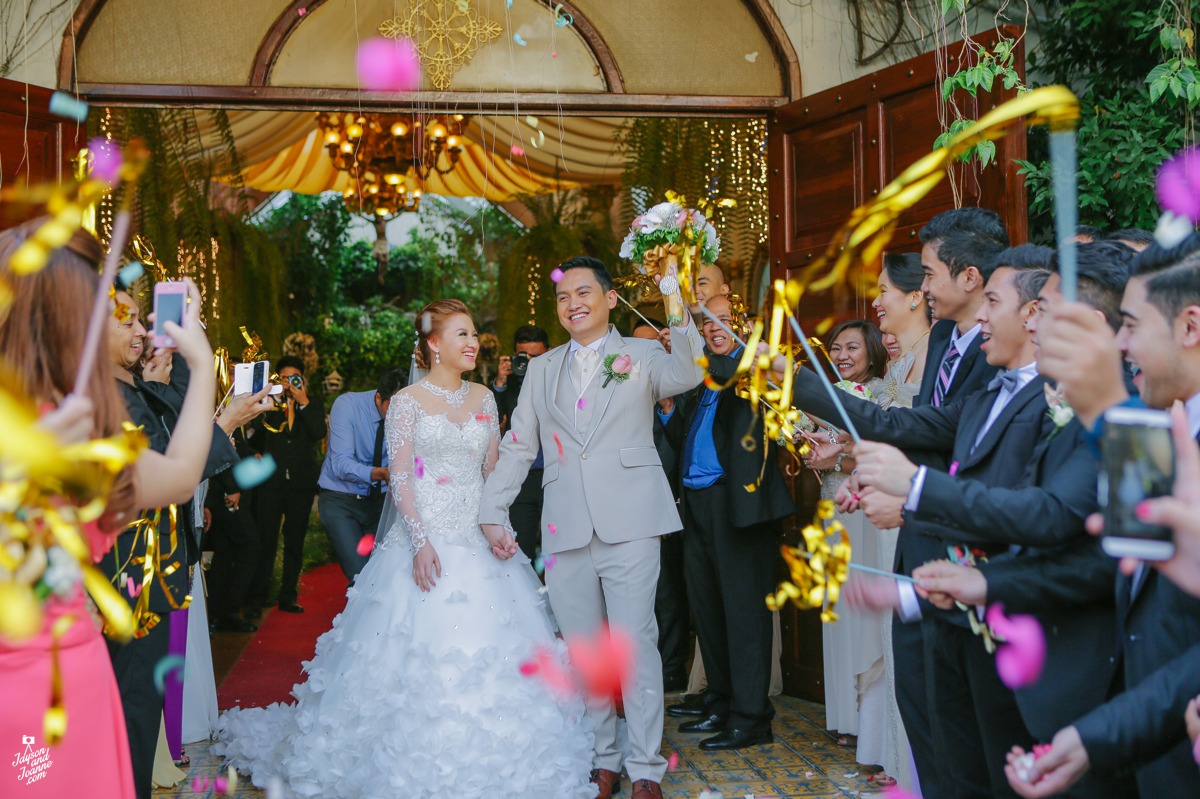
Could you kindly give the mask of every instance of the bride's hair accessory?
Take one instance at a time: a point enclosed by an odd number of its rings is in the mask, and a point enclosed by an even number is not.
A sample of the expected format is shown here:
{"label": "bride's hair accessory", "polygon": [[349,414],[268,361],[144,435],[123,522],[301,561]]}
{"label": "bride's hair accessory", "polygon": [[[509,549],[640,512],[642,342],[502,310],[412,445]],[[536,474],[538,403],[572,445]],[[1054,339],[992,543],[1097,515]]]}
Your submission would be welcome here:
{"label": "bride's hair accessory", "polygon": [[466,305],[457,299],[435,301],[426,306],[416,317],[417,343],[414,355],[416,365],[419,369],[428,370],[435,361],[434,354],[428,345],[428,339],[438,333],[448,318],[457,314],[472,315]]}

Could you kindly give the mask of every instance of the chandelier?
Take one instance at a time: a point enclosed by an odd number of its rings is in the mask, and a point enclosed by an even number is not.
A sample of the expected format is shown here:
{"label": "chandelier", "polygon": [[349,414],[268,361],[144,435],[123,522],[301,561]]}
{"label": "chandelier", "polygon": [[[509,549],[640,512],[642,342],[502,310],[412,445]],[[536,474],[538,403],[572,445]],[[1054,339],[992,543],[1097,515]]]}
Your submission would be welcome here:
{"label": "chandelier", "polygon": [[352,211],[384,217],[418,209],[424,183],[431,173],[447,174],[456,168],[463,150],[464,117],[460,113],[444,117],[376,114],[357,115],[344,113],[317,113],[318,126],[322,134],[325,148],[335,168],[350,175],[350,185],[343,193],[347,207]]}

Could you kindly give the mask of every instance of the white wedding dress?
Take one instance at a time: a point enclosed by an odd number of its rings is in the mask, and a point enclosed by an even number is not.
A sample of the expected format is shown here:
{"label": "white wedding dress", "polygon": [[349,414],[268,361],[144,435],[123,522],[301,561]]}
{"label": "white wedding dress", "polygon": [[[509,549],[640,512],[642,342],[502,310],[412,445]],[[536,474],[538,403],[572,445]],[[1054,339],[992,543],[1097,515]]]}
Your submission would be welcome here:
{"label": "white wedding dress", "polygon": [[[589,782],[593,744],[581,697],[553,695],[539,679],[522,676],[518,667],[539,647],[553,648],[565,661],[565,647],[557,640],[538,580],[524,555],[502,562],[492,554],[478,524],[478,505],[484,479],[498,457],[498,420],[494,397],[483,387],[466,383],[454,394],[423,381],[393,397],[385,426],[394,469],[389,488],[399,516],[347,593],[347,606],[317,643],[315,657],[304,664],[307,680],[293,688],[294,704],[230,710],[221,716],[214,750],[260,787],[281,780],[286,797],[388,797],[454,799],[539,796],[591,799],[597,788]],[[412,579],[412,553],[428,539],[435,548],[443,570],[432,591],[423,593]]]}

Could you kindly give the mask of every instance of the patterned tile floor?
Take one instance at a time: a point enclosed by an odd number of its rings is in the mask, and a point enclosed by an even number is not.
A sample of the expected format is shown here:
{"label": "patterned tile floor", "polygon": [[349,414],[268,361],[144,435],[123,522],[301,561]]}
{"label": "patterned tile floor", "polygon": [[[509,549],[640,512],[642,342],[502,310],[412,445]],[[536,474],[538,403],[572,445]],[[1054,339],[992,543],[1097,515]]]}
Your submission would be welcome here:
{"label": "patterned tile floor", "polygon": [[[676,751],[680,756],[676,770],[668,774],[663,784],[665,799],[696,799],[703,791],[718,792],[728,799],[739,799],[751,795],[756,799],[828,799],[879,795],[867,777],[859,773],[851,750],[837,745],[836,739],[824,729],[824,706],[788,697],[778,697],[774,700],[777,713],[774,723],[775,743],[735,752],[706,753],[697,747],[702,736],[678,733],[679,720],[668,717],[663,752]],[[192,778],[220,776],[220,764],[203,743],[185,747],[192,761],[188,769],[188,780],[178,788],[155,790],[154,799],[215,799],[212,790],[192,791]],[[235,795],[247,799],[264,795],[244,783]],[[627,780],[621,796],[629,797]]]}

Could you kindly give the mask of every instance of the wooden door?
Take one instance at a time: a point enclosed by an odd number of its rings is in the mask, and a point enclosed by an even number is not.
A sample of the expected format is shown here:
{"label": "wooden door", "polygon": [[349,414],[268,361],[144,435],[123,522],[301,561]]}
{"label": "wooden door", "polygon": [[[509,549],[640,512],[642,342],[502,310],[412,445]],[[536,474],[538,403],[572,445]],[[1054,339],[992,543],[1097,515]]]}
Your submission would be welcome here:
{"label": "wooden door", "polygon": [[[772,278],[787,278],[821,255],[848,216],[916,160],[928,153],[941,130],[937,108],[940,92],[937,58],[941,58],[944,73],[957,70],[957,44],[950,53],[929,53],[779,108],[768,122],[769,189],[771,212],[770,254]],[[935,214],[956,206],[953,186],[959,186],[959,205],[976,205],[998,211],[1016,243],[1027,240],[1025,185],[1013,160],[1025,157],[1025,136],[1019,132],[997,142],[996,162],[986,169],[960,164],[953,168],[954,183],[946,179],[900,218],[889,249],[895,251],[919,250],[918,230]],[[783,670],[785,693],[823,703],[824,699],[821,625],[816,611],[783,610]],[[811,323],[829,316],[865,318],[870,314],[866,291],[849,291],[835,299],[831,294],[805,296],[800,308],[801,321]],[[800,512],[796,525],[810,521],[820,491],[814,478],[806,472],[792,480]],[[964,96],[955,98],[964,115],[976,118],[1013,93],[1000,91],[996,95]],[[856,266],[851,278],[873,286],[879,263]],[[985,47],[995,41],[995,34],[978,39]],[[799,526],[789,531],[789,541],[797,541]],[[1015,61],[1023,67],[1023,49],[1017,49]]]}
{"label": "wooden door", "polygon": [[[0,188],[7,189],[45,183],[57,183],[70,178],[69,158],[74,148],[74,141],[84,141],[86,133],[83,125],[49,113],[49,104],[52,90],[0,78]],[[38,207],[0,201],[0,229],[8,228],[42,212]]]}

